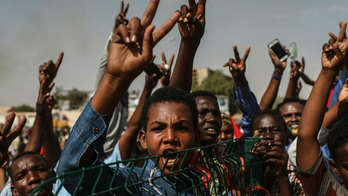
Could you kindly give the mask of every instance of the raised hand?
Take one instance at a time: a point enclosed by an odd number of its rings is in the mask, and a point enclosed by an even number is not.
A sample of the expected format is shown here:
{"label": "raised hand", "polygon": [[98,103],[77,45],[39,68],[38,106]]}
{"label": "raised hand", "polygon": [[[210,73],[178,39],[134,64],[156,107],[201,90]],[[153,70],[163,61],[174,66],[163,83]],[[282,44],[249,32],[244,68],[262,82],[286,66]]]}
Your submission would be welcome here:
{"label": "raised hand", "polygon": [[265,154],[264,157],[269,163],[274,163],[275,165],[274,169],[275,173],[278,178],[288,178],[287,170],[288,156],[288,155],[283,144],[281,142],[273,141],[269,143],[269,148]]}
{"label": "raised hand", "polygon": [[147,73],[146,75],[145,88],[149,89],[147,90],[151,90],[153,89],[157,86],[158,82],[158,78],[156,74],[155,73],[150,76]]}
{"label": "raised hand", "polygon": [[44,80],[49,85],[54,79],[55,78],[59,68],[64,56],[64,54],[65,53],[61,52],[57,61],[55,62],[57,63],[53,63],[52,60],[51,60],[47,62],[43,63],[43,65],[39,66],[39,79],[40,85]]}
{"label": "raised hand", "polygon": [[343,64],[348,46],[348,39],[344,40],[345,33],[347,25],[347,24],[348,23],[344,22],[339,26],[341,26],[340,31],[335,43],[332,46],[326,43],[323,46],[322,57],[321,62],[322,60],[322,68],[325,70],[329,70],[338,71],[341,67]]}
{"label": "raised hand", "polygon": [[291,62],[290,78],[291,79],[295,79],[297,81],[301,75],[302,67],[301,69],[302,65],[299,62],[295,60],[294,62]]}
{"label": "raised hand", "polygon": [[236,59],[230,58],[228,63],[224,64],[223,67],[229,66],[229,70],[236,84],[237,85],[242,82],[246,82],[245,75],[246,66],[245,63],[247,59],[251,48],[249,46],[247,49],[242,59],[241,60],[236,45],[233,46],[233,47],[235,58]]}
{"label": "raised hand", "polygon": [[122,0],[121,3],[121,9],[119,14],[116,18],[115,21],[115,25],[113,29],[113,33],[117,33],[116,32],[117,27],[121,24],[127,25],[129,21],[127,17],[126,16],[127,13],[129,8],[129,3],[127,2],[125,10],[124,7],[124,1]]}
{"label": "raised hand", "polygon": [[191,42],[200,41],[204,33],[205,23],[205,10],[206,0],[201,0],[197,3],[195,3],[195,0],[189,0],[189,7],[185,6],[187,5],[182,5],[180,10],[181,16],[178,23],[179,30],[181,35],[184,42]]}
{"label": "raised hand", "polygon": [[171,58],[167,64],[167,61],[164,52],[161,52],[162,60],[162,65],[161,63],[160,68],[163,72],[163,76],[159,79],[162,84],[162,88],[163,87],[169,86],[170,81],[171,71],[172,66],[175,55],[176,54],[172,54]]}
{"label": "raised hand", "polygon": [[[286,60],[282,62],[279,59],[276,55],[275,56],[270,48],[269,51],[269,55],[271,59],[274,66],[275,70],[274,72],[275,76],[279,76],[282,75],[284,70],[285,70],[287,62],[287,60]],[[290,57],[290,54],[288,50],[285,50],[285,51]],[[285,49],[285,46],[282,47]]]}
{"label": "raised hand", "polygon": [[10,132],[12,125],[16,115],[14,113],[10,113],[6,123],[3,127],[0,133],[0,166],[1,166],[5,163],[8,158],[8,154],[7,154],[9,146],[10,146],[12,142],[21,132],[26,123],[26,118],[24,117],[21,119],[19,123],[12,132]]}
{"label": "raised hand", "polygon": [[47,115],[51,114],[52,109],[55,104],[57,103],[55,99],[50,94],[51,91],[55,84],[55,83],[52,82],[48,87],[46,90],[44,86],[45,85],[43,82],[40,86],[40,91],[38,99],[36,105],[36,113],[40,115]]}
{"label": "raised hand", "polygon": [[180,17],[180,13],[174,13],[173,16],[158,29],[154,31],[155,27],[151,23],[156,13],[159,2],[159,0],[151,0],[141,20],[136,17],[132,18],[127,26],[124,24],[119,25],[113,38],[110,48],[108,59],[108,65],[106,73],[115,78],[119,79],[121,81],[129,83],[142,72],[152,59],[152,49],[156,43],[162,39],[172,28],[176,23]]}

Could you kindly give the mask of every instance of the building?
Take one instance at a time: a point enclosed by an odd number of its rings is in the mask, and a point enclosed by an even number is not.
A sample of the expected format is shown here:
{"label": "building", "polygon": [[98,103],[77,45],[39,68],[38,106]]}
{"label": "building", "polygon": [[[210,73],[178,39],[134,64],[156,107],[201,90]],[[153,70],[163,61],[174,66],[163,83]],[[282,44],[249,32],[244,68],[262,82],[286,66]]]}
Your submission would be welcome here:
{"label": "building", "polygon": [[[197,85],[200,85],[204,79],[208,78],[209,77],[215,73],[216,72],[208,68],[196,68],[194,69],[193,70],[193,77],[195,82],[197,82]],[[227,76],[225,75],[226,80],[232,81],[233,79],[229,76]]]}

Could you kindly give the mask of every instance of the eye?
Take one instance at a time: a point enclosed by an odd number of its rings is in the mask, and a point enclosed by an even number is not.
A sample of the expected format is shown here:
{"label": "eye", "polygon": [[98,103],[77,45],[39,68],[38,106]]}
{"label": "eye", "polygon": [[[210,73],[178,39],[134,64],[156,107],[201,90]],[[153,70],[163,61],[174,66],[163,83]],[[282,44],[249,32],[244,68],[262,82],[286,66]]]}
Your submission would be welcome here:
{"label": "eye", "polygon": [[274,133],[281,131],[281,129],[276,128],[272,130]]}
{"label": "eye", "polygon": [[189,128],[185,126],[179,126],[178,125],[177,130],[185,130],[183,131],[189,130]]}
{"label": "eye", "polygon": [[284,118],[291,117],[291,114],[284,114]]}
{"label": "eye", "polygon": [[164,127],[158,126],[159,127],[155,127],[151,129],[151,131],[156,132],[162,132],[164,129]]}

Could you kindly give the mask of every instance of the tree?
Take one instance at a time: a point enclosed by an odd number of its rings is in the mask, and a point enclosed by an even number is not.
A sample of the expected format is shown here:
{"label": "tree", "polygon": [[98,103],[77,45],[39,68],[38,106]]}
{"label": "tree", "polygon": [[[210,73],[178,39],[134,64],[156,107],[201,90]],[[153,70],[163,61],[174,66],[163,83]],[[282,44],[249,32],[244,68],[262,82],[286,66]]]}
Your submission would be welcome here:
{"label": "tree", "polygon": [[228,80],[226,76],[219,70],[216,70],[211,76],[204,79],[200,85],[196,84],[198,83],[193,83],[192,87],[192,91],[195,91],[202,90],[210,92],[216,95],[224,95],[228,96],[229,100],[229,110],[231,114],[231,115],[235,113],[240,113],[240,111],[234,99],[233,87],[233,83],[234,84],[232,80]]}
{"label": "tree", "polygon": [[75,88],[71,90],[66,94],[62,94],[59,91],[64,91],[60,89],[61,90],[56,91],[55,96],[57,99],[58,100],[69,100],[70,104],[70,109],[77,109],[84,105],[87,100],[88,96],[88,95],[86,92],[80,91]]}
{"label": "tree", "polygon": [[21,105],[15,108],[20,112],[35,112],[35,109],[32,107],[28,105],[24,104]]}

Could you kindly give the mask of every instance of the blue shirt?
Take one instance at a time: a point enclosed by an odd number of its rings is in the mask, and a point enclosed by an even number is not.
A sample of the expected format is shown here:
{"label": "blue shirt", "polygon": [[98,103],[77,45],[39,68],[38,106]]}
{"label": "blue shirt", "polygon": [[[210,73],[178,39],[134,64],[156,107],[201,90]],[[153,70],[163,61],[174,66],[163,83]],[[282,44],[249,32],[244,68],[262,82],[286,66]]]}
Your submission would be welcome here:
{"label": "blue shirt", "polygon": [[261,110],[259,105],[255,96],[251,91],[248,85],[248,84],[245,86],[234,86],[233,89],[235,97],[235,100],[238,106],[242,112],[241,126],[244,132],[245,136],[253,136],[254,132],[252,126],[252,122],[254,118]]}
{"label": "blue shirt", "polygon": [[[184,179],[182,178],[178,179],[170,178],[163,176],[160,170],[151,159],[144,163],[144,169],[135,167],[134,168],[120,167],[116,172],[115,167],[104,166],[102,170],[100,169],[89,170],[84,172],[84,176],[81,185],[78,189],[78,195],[90,195],[96,182],[97,184],[94,192],[99,192],[109,190],[113,177],[114,179],[111,187],[121,187],[111,192],[115,195],[127,195],[131,192],[137,195],[152,195],[151,193],[158,195],[159,192],[170,195],[183,191],[187,188],[192,187],[192,183],[197,184],[200,180],[199,176],[191,169],[189,173],[190,178]],[[100,116],[94,109],[90,102],[89,102],[80,116],[73,128],[60,158],[57,173],[61,175],[68,172],[80,170],[79,165],[81,157],[90,145],[91,145],[97,154],[96,158],[90,166],[100,166],[104,163],[98,159],[103,155],[103,145],[105,141],[105,136],[111,115]],[[73,193],[82,177],[81,172],[77,174],[66,176],[64,186],[68,192]],[[179,195],[194,195],[193,190],[197,191],[200,190],[201,195],[209,195],[208,191],[203,185]],[[133,186],[129,186],[138,182],[143,180],[148,182]]]}

